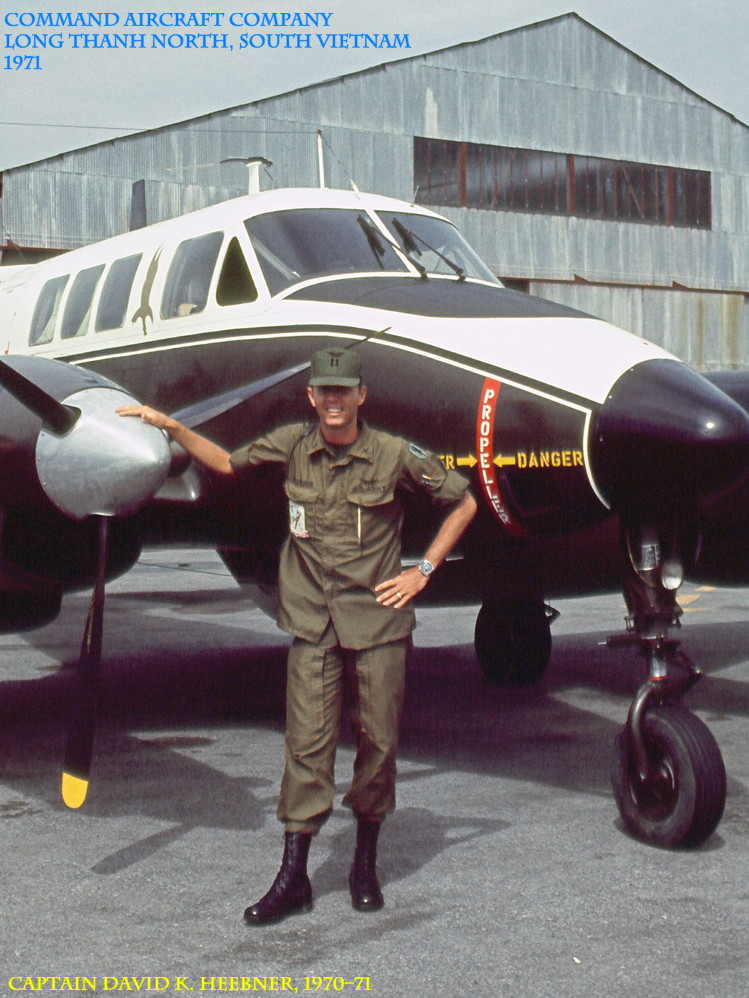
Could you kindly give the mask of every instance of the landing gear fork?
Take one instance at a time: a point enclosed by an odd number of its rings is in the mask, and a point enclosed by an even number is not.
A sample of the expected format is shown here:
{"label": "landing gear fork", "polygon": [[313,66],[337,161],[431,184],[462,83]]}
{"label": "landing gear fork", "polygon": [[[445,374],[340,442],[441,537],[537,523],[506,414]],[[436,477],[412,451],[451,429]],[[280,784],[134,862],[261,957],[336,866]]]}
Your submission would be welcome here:
{"label": "landing gear fork", "polygon": [[666,572],[651,534],[642,538],[640,561],[630,560],[634,572],[628,574],[624,592],[630,612],[627,634],[611,636],[606,643],[610,647],[635,646],[647,662],[647,676],[632,702],[626,723],[615,742],[611,774],[614,793],[624,825],[631,834],[652,844],[671,848],[700,846],[712,835],[722,816],[726,794],[726,774],[720,750],[710,731],[698,717],[675,701],[696,683],[701,674],[675,640],[668,637],[668,628],[679,625],[680,610],[674,597],[678,583],[664,585],[664,575],[674,576],[671,565]]}
{"label": "landing gear fork", "polygon": [[[656,709],[669,701],[674,701],[694,686],[703,674],[680,648],[680,644],[677,640],[661,637],[653,639],[633,633],[610,636],[607,641],[607,647],[618,647],[624,645],[636,645],[649,664],[648,677],[641,685],[629,709],[625,730],[628,743],[640,780],[644,782],[654,778],[653,768],[644,732],[644,722],[647,710],[652,707]],[[682,673],[675,675],[669,672],[669,666],[678,667]]]}

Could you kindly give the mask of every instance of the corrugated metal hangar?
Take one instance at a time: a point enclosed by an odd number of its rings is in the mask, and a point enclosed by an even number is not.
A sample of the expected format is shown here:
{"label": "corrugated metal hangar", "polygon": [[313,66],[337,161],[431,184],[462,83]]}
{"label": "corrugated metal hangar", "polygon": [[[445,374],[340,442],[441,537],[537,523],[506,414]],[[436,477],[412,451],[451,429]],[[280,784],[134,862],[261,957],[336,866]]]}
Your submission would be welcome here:
{"label": "corrugated metal hangar", "polygon": [[601,316],[665,346],[699,370],[749,366],[749,128],[573,13],[480,40],[379,66],[274,97],[77,150],[4,172],[1,200],[4,263],[18,262],[16,247],[23,247],[26,259],[43,251],[67,249],[128,230],[133,184],[144,180],[146,221],[153,222],[247,192],[244,157],[261,156],[272,162],[262,186],[308,186],[318,184],[318,131],[322,136],[325,186],[358,188],[428,204],[455,221],[498,276],[509,284]]}

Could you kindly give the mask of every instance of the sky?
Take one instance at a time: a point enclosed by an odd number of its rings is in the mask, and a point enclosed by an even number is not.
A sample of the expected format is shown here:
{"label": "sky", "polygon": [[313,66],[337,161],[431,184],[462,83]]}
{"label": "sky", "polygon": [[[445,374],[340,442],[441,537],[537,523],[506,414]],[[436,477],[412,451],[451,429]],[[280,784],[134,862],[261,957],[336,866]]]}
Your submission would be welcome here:
{"label": "sky", "polygon": [[[749,124],[749,6],[745,0],[568,0],[330,0],[317,11],[276,3],[252,6],[239,0],[110,0],[71,3],[64,0],[0,0],[0,170],[143,129],[152,128],[281,93],[386,61],[474,40],[573,11],[623,45],[744,122]],[[346,49],[317,42],[316,36],[364,34],[405,36],[410,48]],[[111,25],[58,27],[38,22],[41,14],[83,15],[108,14]],[[324,14],[316,27],[258,25],[263,14]],[[91,48],[91,35],[104,42],[114,34],[145,35],[146,49]],[[313,35],[311,48],[270,49],[268,35]],[[167,23],[189,13],[204,15],[207,23],[198,27]],[[212,46],[225,40],[235,48],[185,48],[186,34]],[[129,13],[136,21],[149,12],[166,21],[161,25],[125,24]],[[166,37],[169,48],[152,48],[154,34]],[[247,24],[229,26],[229,16],[247,20]]]}

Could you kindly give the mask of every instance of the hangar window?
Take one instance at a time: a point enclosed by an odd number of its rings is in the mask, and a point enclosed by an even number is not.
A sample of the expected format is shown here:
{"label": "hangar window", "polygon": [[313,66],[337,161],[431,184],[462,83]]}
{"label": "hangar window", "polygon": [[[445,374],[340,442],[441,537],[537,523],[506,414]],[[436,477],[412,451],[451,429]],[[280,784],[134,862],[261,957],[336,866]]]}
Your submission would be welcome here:
{"label": "hangar window", "polygon": [[142,258],[142,253],[115,260],[110,267],[105,279],[95,321],[96,332],[121,328],[124,323],[133,282],[139,264]]}
{"label": "hangar window", "polygon": [[74,280],[66,303],[61,326],[61,335],[63,339],[76,337],[86,333],[89,323],[93,296],[104,268],[102,263],[101,265],[87,269],[78,274]]}
{"label": "hangar window", "polygon": [[202,312],[206,306],[209,288],[223,238],[223,233],[219,231],[206,234],[183,241],[178,247],[168,272],[161,307],[161,317],[165,319],[185,316]]}
{"label": "hangar window", "polygon": [[69,279],[69,274],[48,280],[43,286],[33,314],[29,339],[30,345],[36,345],[50,342],[53,338],[54,330],[63,292]]}
{"label": "hangar window", "polygon": [[620,161],[561,153],[421,138],[414,138],[414,174],[418,201],[423,204],[566,215],[588,218],[703,228],[711,228],[711,181],[709,172],[682,168]]}

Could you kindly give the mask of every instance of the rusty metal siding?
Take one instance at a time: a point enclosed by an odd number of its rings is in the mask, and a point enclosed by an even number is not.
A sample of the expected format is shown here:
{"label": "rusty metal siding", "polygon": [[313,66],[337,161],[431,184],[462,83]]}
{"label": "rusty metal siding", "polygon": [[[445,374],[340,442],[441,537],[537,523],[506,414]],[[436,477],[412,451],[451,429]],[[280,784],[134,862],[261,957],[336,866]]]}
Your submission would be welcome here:
{"label": "rusty metal siding", "polygon": [[531,282],[531,293],[593,314],[657,343],[681,358],[701,372],[727,368],[740,369],[749,367],[749,305],[745,295],[736,293],[723,294],[667,288],[593,286],[579,283]]}
{"label": "rusty metal siding", "polygon": [[[186,208],[197,203],[190,184],[216,190],[202,201],[240,193],[245,185],[242,166],[220,163],[228,155],[262,155],[272,160],[274,185],[314,183],[314,132],[320,127],[343,167],[331,161],[329,183],[348,185],[348,173],[363,187],[385,173],[380,164],[389,166],[382,191],[409,197],[413,190],[411,155],[395,154],[395,137],[420,135],[711,169],[715,176],[716,232],[733,225],[721,205],[746,203],[738,190],[731,200],[723,191],[730,182],[725,173],[740,173],[745,192],[749,150],[749,130],[575,16],[569,15],[492,38],[382,66],[246,106],[106,143],[9,172],[10,197],[17,183],[33,186],[38,169],[88,176],[88,198],[98,181],[105,192],[98,221],[88,229],[89,240],[116,232],[123,212],[119,203],[110,218],[106,208],[112,178],[153,180],[186,185]],[[619,259],[631,241],[631,232],[617,233],[623,226],[606,223],[621,247],[594,246],[597,260],[612,260],[609,278],[619,277]],[[546,231],[532,224],[535,239],[546,239],[548,252],[537,246],[533,255],[552,272],[551,249],[558,247],[557,219],[548,219]],[[60,231],[76,232],[76,206],[61,198],[55,208]],[[49,233],[49,217],[42,207],[36,229]],[[18,229],[15,204],[6,211],[6,224]],[[34,229],[33,218],[22,229],[31,235]],[[31,205],[39,203],[32,188]]]}
{"label": "rusty metal siding", "polygon": [[666,74],[575,15],[564,15],[488,38],[428,54],[422,57],[430,65],[456,70],[465,70],[469,60],[471,72],[503,75],[516,80],[541,80],[560,87],[601,91],[610,91],[660,100],[703,105],[703,99]]}

